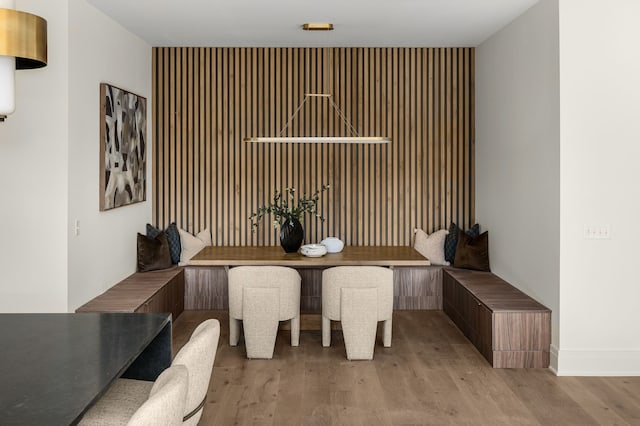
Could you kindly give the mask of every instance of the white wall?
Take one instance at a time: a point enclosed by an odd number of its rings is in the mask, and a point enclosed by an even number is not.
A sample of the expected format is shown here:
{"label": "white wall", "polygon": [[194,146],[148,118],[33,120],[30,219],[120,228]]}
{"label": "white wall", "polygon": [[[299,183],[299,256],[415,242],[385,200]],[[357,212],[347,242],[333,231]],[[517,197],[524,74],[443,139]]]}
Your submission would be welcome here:
{"label": "white wall", "polygon": [[476,215],[482,229],[490,231],[490,260],[492,271],[544,304],[552,310],[552,343],[557,347],[559,339],[559,254],[559,178],[560,174],[559,153],[559,85],[558,62],[558,0],[542,0],[513,22],[480,45],[476,52]]}
{"label": "white wall", "polygon": [[[560,322],[561,338],[559,374],[640,375],[640,279],[637,272],[640,234],[637,218],[640,211],[639,168],[640,150],[640,58],[638,47],[640,39],[640,2],[632,0],[560,0],[560,26],[561,202],[561,253]],[[610,225],[611,240],[584,240],[583,225]]]}
{"label": "white wall", "polygon": [[[640,73],[640,56],[638,52],[640,3],[635,0],[543,0],[522,16],[478,47],[476,56],[477,124],[476,156],[478,221],[491,231],[491,260],[494,271],[549,306],[554,311],[552,365],[559,375],[640,375],[640,285],[635,269],[640,228],[633,223],[640,208],[637,163],[640,153],[640,86],[635,83]],[[610,227],[612,238],[601,240],[584,239],[585,225]]]}
{"label": "white wall", "polygon": [[[147,143],[147,201],[99,213],[99,86],[101,82],[106,82],[147,98],[147,140],[152,141],[151,110],[152,49],[148,44],[132,34],[84,0],[70,0],[69,59],[69,214],[67,223],[69,244],[69,276],[68,299],[69,310],[73,310],[135,271],[136,265],[136,232],[144,232],[146,223],[151,221],[151,144]],[[74,223],[77,218],[80,222],[80,235],[76,236],[74,232]]]}
{"label": "white wall", "polygon": [[68,18],[67,1],[16,0],[16,9],[40,15],[48,20],[48,66],[37,70],[24,70],[16,72],[16,111],[4,123],[0,123],[0,221],[3,225],[2,240],[0,247],[0,312],[67,312],[67,252],[68,110]]}
{"label": "white wall", "polygon": [[[4,123],[0,123],[0,193],[4,201],[0,210],[0,221],[4,226],[0,255],[0,312],[70,312],[135,270],[136,235],[151,218],[150,183],[146,202],[101,213],[98,207],[99,169],[99,82],[108,82],[146,97],[149,123],[151,119],[151,47],[82,0],[47,1],[37,0],[17,0],[15,8],[40,15],[48,21],[48,66],[39,70],[18,71],[16,77],[17,109]],[[80,219],[80,236],[74,236],[74,219]],[[149,161],[147,177],[151,178],[151,165]],[[147,159],[152,155],[148,144]],[[147,137],[152,138],[150,124]]]}

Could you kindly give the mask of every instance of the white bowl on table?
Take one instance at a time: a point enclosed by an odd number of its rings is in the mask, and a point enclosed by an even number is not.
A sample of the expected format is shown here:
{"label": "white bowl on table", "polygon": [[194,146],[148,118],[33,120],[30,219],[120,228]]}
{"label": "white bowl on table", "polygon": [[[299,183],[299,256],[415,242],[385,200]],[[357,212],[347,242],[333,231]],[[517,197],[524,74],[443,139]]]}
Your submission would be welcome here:
{"label": "white bowl on table", "polygon": [[320,244],[326,247],[328,253],[338,253],[342,251],[344,247],[344,243],[343,241],[336,237],[329,237],[323,240],[322,240]]}
{"label": "white bowl on table", "polygon": [[318,244],[310,244],[304,245],[300,248],[300,253],[305,256],[310,257],[319,257],[323,256],[327,253],[327,249],[324,245]]}

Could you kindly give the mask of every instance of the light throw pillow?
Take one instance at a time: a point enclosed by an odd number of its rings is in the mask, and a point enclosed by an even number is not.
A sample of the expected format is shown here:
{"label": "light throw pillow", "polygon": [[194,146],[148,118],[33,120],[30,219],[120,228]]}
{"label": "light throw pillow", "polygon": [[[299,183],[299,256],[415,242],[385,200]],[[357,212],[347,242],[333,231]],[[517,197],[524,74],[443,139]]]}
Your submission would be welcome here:
{"label": "light throw pillow", "polygon": [[415,229],[414,249],[428,259],[432,265],[443,265],[447,266],[451,263],[445,260],[445,256],[444,247],[445,239],[449,231],[444,229],[435,232],[430,235],[420,229]]}
{"label": "light throw pillow", "polygon": [[182,229],[179,229],[180,240],[182,249],[179,264],[182,266],[188,263],[188,261],[206,246],[212,246],[212,239],[211,234],[208,228],[206,228],[194,236],[188,232]]}

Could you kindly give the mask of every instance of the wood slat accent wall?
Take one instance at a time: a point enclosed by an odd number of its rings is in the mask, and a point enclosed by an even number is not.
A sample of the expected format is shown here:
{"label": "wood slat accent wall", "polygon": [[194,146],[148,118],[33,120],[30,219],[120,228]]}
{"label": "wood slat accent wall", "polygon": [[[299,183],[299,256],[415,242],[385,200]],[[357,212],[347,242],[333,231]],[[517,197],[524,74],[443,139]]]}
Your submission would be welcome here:
{"label": "wood slat accent wall", "polygon": [[[474,222],[474,48],[153,48],[154,129],[153,180],[154,223],[165,227],[172,221],[194,233],[208,226],[212,231],[214,245],[279,245],[278,233],[267,221],[253,234],[248,218],[258,207],[269,200],[275,190],[294,186],[299,193],[310,193],[327,183],[332,188],[319,199],[325,223],[308,216],[303,223],[306,233],[305,242],[317,242],[328,236],[338,236],[350,245],[409,245],[415,226],[430,232],[447,227],[452,220],[465,227]],[[361,136],[389,136],[393,143],[386,145],[277,144],[246,144],[242,139],[251,136],[277,136],[308,92],[329,93]],[[310,99],[286,131],[287,136],[348,136],[351,132],[324,99]]]}

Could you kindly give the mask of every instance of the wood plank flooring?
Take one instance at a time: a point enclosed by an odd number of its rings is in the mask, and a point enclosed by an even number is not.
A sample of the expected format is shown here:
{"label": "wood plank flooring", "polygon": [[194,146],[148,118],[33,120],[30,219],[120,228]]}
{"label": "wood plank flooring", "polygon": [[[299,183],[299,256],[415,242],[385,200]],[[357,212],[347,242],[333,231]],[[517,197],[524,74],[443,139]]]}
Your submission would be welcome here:
{"label": "wood plank flooring", "polygon": [[227,311],[185,311],[174,324],[174,353],[186,342],[196,325],[208,318],[219,318],[222,330],[211,383],[201,425],[454,425],[640,425],[640,378],[557,377],[547,369],[493,369],[442,311],[394,311],[393,342],[391,349],[382,347],[379,329],[374,361],[346,361],[341,331],[333,331],[331,348],[322,348],[320,331],[302,331],[298,348],[290,348],[288,331],[279,331],[273,360],[246,360],[243,339],[238,347],[229,347]]}

